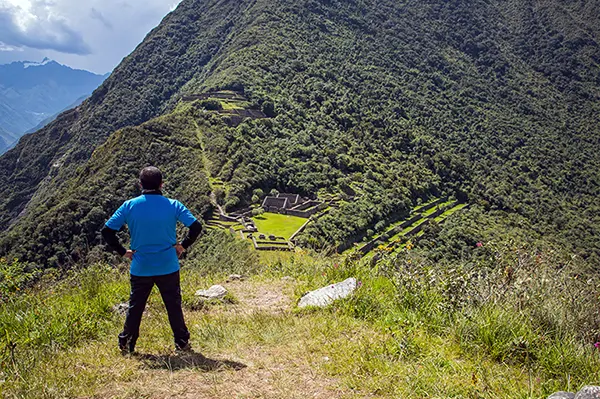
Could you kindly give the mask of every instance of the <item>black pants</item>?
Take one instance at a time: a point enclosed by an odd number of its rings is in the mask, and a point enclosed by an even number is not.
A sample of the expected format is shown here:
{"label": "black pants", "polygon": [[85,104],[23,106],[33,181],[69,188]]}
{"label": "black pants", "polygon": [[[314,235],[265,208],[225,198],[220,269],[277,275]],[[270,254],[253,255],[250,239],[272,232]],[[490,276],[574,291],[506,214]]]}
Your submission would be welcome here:
{"label": "black pants", "polygon": [[161,295],[167,311],[170,324],[174,337],[176,347],[181,348],[185,347],[188,343],[190,335],[185,323],[182,308],[182,304],[179,271],[171,274],[161,276],[143,277],[131,275],[130,279],[131,285],[130,301],[123,332],[119,336],[119,343],[122,348],[126,348],[130,351],[134,350],[136,342],[139,336],[139,329],[143,313],[149,296],[155,283]]}

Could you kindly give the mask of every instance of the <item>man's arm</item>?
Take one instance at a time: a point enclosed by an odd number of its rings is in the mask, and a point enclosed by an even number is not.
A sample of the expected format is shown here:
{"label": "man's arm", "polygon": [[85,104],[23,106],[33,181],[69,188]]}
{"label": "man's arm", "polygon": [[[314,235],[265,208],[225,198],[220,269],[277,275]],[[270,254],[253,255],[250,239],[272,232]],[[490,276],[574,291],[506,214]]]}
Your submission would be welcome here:
{"label": "man's arm", "polygon": [[198,221],[196,220],[189,228],[188,234],[186,238],[182,241],[181,246],[182,244],[183,248],[187,250],[197,239],[200,235],[202,231],[202,224]]}
{"label": "man's arm", "polygon": [[116,251],[119,255],[124,256],[126,255],[127,251],[121,244],[118,239],[117,235],[117,231],[105,226],[101,232],[104,239],[111,248]]}
{"label": "man's arm", "polygon": [[187,237],[179,244],[176,244],[175,247],[179,258],[197,239],[200,235],[202,231],[202,224],[196,220],[190,225]]}
{"label": "man's arm", "polygon": [[126,250],[120,243],[116,235],[118,232],[126,222],[126,217],[128,210],[126,202],[118,209],[106,223],[101,233],[108,245],[120,255],[132,260],[134,251]]}

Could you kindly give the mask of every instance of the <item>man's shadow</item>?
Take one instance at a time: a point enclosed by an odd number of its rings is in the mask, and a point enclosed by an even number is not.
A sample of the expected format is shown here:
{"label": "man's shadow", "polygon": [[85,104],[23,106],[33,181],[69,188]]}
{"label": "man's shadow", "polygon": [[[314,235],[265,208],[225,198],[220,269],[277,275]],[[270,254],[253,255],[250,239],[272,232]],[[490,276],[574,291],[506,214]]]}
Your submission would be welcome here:
{"label": "man's shadow", "polygon": [[151,369],[166,369],[172,371],[186,369],[198,369],[207,372],[212,371],[241,370],[247,367],[245,364],[228,360],[220,360],[210,359],[198,353],[192,351],[190,352],[160,355],[146,354],[135,354],[134,356],[143,362],[145,366]]}

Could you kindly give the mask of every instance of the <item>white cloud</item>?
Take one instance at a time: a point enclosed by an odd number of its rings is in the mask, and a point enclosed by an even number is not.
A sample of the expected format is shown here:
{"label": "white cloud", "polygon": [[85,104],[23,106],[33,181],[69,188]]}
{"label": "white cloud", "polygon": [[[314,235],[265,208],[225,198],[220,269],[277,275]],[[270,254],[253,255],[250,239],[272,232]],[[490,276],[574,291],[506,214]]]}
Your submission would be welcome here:
{"label": "white cloud", "polygon": [[5,2],[0,4],[0,41],[10,46],[21,47],[28,47],[38,49],[53,49],[61,52],[85,55],[92,52],[83,39],[82,35],[71,28],[67,19],[52,12],[51,4],[43,0],[34,0],[26,4],[17,4]]}
{"label": "white cloud", "polygon": [[104,73],[112,69],[141,42],[146,34],[159,23],[164,16],[178,5],[180,0],[0,0],[0,44],[0,63],[9,62],[16,59],[15,51],[2,50],[5,48],[22,49],[27,56],[38,57],[37,61],[46,56],[71,66]]}
{"label": "white cloud", "polygon": [[10,46],[2,42],[0,42],[0,52],[13,52],[17,51],[22,52],[23,50],[22,48]]}

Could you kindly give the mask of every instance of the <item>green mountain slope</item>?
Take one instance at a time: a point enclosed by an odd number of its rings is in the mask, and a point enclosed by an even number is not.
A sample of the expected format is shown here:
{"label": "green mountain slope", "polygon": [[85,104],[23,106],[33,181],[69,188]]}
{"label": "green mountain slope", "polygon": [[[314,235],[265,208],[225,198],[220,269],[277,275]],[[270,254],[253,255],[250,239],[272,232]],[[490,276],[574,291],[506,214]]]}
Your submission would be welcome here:
{"label": "green mountain slope", "polygon": [[[184,84],[197,72],[202,70],[207,62],[218,49],[231,27],[226,16],[239,12],[237,4],[193,3],[189,2],[181,5],[176,12],[169,14],[160,26],[151,32],[134,53],[125,59],[113,73],[78,110],[62,114],[57,120],[34,135],[25,136],[16,148],[0,158],[0,188],[2,195],[0,206],[0,228],[6,229],[28,205],[32,207],[44,202],[62,189],[67,182],[74,176],[78,166],[85,164],[96,147],[104,142],[114,131],[125,126],[135,126],[163,113],[169,106],[169,101],[177,92],[178,88]],[[204,32],[197,36],[198,31]]]}
{"label": "green mountain slope", "polygon": [[[200,126],[200,136],[186,142],[214,177],[225,181],[227,190],[223,203],[229,210],[247,205],[255,188],[313,195],[320,191],[358,195],[309,227],[300,242],[319,248],[345,249],[373,229],[385,228],[385,222],[403,218],[418,199],[449,194],[467,200],[487,214],[490,225],[511,223],[520,234],[558,241],[587,257],[600,255],[598,181],[599,52],[597,14],[592,2],[474,1],[265,1],[184,1],[144,41],[78,111],[65,114],[43,130],[22,140],[18,147],[0,158],[0,222],[3,229],[2,250],[42,265],[66,265],[73,261],[73,249],[99,245],[96,228],[119,202],[135,192],[120,185],[134,180],[135,171],[147,163],[158,163],[182,177],[174,187],[185,193],[188,182],[199,183],[188,168],[169,165],[169,153],[152,157],[152,145],[176,134],[171,127],[129,140],[130,129],[114,131],[172,113],[181,95],[224,89],[243,90],[252,104],[269,110],[274,104],[274,117],[229,127],[214,117],[191,108],[165,117],[182,119],[180,112],[191,112],[188,117]],[[89,155],[109,137],[114,149],[141,146],[138,156],[109,156],[101,151]],[[85,204],[76,215],[81,228],[55,222],[75,198]],[[86,192],[88,180],[95,180],[93,194],[103,186],[110,187],[111,201]],[[25,234],[45,242],[21,246]],[[102,164],[103,173],[92,173],[89,162]],[[472,245],[473,236],[462,236],[458,245]],[[205,196],[209,189],[203,183],[197,195]],[[93,225],[86,220],[95,208]],[[123,169],[117,180],[111,172]]]}
{"label": "green mountain slope", "polygon": [[[164,171],[168,179],[165,183],[165,194],[181,199],[194,213],[202,215],[209,210],[209,188],[197,135],[198,128],[193,110],[185,110],[152,120],[137,127],[126,128],[114,134],[94,152],[90,160],[78,172],[77,176],[53,200],[30,210],[27,218],[12,228],[5,237],[5,243],[21,242],[13,248],[13,255],[40,265],[60,265],[64,267],[74,266],[76,262],[95,261],[105,258],[105,252],[91,250],[100,240],[99,232],[106,220],[107,210],[116,209],[124,199],[137,196],[139,191],[136,176],[138,163],[156,165]],[[29,237],[26,241],[22,242],[22,237]]]}

